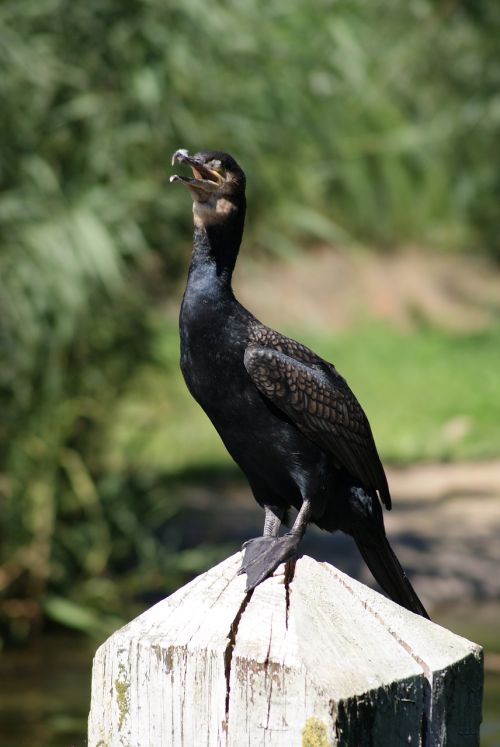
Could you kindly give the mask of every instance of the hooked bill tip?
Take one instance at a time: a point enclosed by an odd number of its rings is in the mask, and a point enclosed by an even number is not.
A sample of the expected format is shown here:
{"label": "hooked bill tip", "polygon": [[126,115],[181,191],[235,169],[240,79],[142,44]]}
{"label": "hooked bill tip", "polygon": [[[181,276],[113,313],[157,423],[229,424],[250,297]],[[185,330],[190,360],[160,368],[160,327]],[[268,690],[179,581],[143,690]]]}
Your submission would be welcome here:
{"label": "hooked bill tip", "polygon": [[174,165],[177,160],[181,160],[181,158],[184,158],[188,156],[188,152],[187,149],[179,149],[174,152],[174,153],[171,160],[172,167]]}

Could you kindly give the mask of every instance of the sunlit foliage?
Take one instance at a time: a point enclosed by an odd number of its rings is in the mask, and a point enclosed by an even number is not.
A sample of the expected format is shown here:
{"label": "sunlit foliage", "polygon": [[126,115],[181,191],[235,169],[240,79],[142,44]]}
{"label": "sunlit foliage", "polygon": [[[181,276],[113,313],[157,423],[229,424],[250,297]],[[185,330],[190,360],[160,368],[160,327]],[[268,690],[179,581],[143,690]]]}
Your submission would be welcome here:
{"label": "sunlit foliage", "polygon": [[[100,628],[96,610],[120,611],[119,595],[109,576],[122,568],[169,567],[174,577],[182,556],[170,544],[151,539],[175,509],[174,500],[155,515],[154,476],[140,479],[104,463],[106,429],[125,383],[144,361],[156,365],[150,338],[150,309],[169,292],[180,271],[190,219],[183,193],[168,188],[169,156],[175,148],[222,148],[232,151],[248,172],[252,219],[247,236],[252,245],[282,254],[313,241],[340,242],[360,241],[383,247],[416,240],[455,248],[469,244],[499,255],[498,206],[500,187],[496,138],[500,124],[499,71],[500,12],[494,3],[412,2],[345,0],[219,2],[146,0],[5,0],[0,5],[0,296],[1,512],[0,589],[7,597],[2,621],[21,636],[40,615],[41,608],[56,619],[90,631]],[[152,512],[147,520],[136,504],[139,494]]]}

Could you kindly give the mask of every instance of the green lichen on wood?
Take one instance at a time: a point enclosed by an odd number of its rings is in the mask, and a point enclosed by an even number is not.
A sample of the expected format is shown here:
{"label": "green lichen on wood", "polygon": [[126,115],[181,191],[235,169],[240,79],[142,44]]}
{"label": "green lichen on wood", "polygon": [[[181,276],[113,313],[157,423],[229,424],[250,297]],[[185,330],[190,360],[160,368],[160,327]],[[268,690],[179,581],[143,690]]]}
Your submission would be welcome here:
{"label": "green lichen on wood", "polygon": [[307,720],[302,731],[302,747],[331,747],[331,743],[328,739],[327,734],[327,727],[323,722],[316,718],[312,717]]}
{"label": "green lichen on wood", "polygon": [[129,711],[130,701],[128,692],[131,684],[127,680],[127,673],[123,664],[120,664],[119,669],[119,675],[114,682],[114,686],[116,693],[116,698],[119,714],[118,729],[120,732],[125,721]]}

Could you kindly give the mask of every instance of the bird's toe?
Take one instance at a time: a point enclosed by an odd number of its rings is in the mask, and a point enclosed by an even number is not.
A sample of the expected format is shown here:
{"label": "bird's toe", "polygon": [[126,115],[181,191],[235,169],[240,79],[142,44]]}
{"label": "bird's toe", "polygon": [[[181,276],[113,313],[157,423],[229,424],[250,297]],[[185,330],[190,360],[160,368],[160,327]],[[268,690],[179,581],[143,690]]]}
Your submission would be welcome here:
{"label": "bird's toe", "polygon": [[239,573],[246,573],[247,577],[246,592],[252,590],[273,573],[280,564],[288,560],[296,553],[301,538],[292,534],[287,534],[282,537],[261,537],[244,544],[244,556]]}
{"label": "bird's toe", "polygon": [[247,572],[247,568],[257,561],[266,551],[276,543],[277,537],[260,536],[246,541],[242,546],[243,556],[242,562],[238,574],[239,575]]}

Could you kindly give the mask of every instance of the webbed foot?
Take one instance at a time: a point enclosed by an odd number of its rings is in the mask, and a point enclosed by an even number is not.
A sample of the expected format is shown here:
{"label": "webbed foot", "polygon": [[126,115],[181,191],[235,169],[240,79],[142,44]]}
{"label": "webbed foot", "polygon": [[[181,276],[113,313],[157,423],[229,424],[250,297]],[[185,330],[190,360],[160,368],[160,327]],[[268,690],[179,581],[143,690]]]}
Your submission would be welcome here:
{"label": "webbed foot", "polygon": [[244,555],[238,574],[247,573],[247,579],[246,592],[250,591],[271,575],[280,564],[290,559],[296,553],[301,537],[296,534],[288,533],[281,537],[271,537],[267,536],[255,538],[245,542],[242,547]]}

